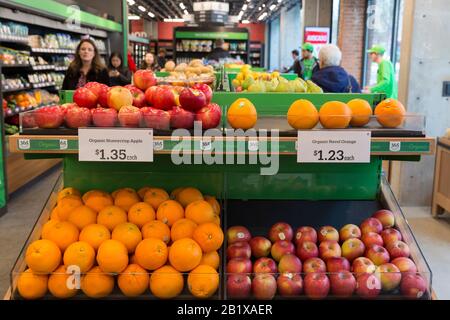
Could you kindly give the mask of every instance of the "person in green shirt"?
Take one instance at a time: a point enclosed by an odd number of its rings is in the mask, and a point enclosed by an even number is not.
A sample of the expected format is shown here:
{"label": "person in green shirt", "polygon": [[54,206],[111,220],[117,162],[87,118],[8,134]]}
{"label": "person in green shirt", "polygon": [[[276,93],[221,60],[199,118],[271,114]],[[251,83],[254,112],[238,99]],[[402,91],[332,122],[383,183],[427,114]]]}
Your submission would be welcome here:
{"label": "person in green shirt", "polygon": [[300,75],[305,81],[307,80],[311,80],[313,73],[317,71],[319,68],[319,63],[317,58],[313,56],[314,49],[313,45],[310,43],[305,42],[302,46],[302,58],[300,61],[300,68],[301,70]]}
{"label": "person in green shirt", "polygon": [[398,99],[398,90],[396,81],[394,68],[392,62],[384,58],[385,48],[379,45],[375,45],[367,52],[370,54],[370,58],[373,62],[378,64],[377,80],[377,84],[372,87],[368,87],[367,91],[371,93],[385,93],[388,98]]}

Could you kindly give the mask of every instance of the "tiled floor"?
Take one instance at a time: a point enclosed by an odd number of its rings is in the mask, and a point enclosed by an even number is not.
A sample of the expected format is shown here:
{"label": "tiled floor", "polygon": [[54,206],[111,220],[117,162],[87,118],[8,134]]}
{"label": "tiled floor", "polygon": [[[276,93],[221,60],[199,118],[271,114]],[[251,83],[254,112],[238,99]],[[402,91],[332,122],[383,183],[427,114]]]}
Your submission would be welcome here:
{"label": "tiled floor", "polygon": [[[9,212],[0,219],[0,251],[2,255],[0,262],[0,299],[9,287],[10,279],[9,273],[49,194],[60,173],[59,168],[47,173],[35,182],[15,193],[9,201]],[[439,299],[450,299],[450,274],[447,269],[450,264],[450,215],[439,219],[433,219],[429,212],[429,208],[413,207],[405,207],[404,211],[433,273],[433,287]]]}

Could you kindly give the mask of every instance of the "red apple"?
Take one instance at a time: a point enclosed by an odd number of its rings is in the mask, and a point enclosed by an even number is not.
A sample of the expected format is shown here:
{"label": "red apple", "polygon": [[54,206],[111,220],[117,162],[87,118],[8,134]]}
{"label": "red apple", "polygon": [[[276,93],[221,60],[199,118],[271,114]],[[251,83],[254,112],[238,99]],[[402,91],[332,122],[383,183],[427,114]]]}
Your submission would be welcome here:
{"label": "red apple", "polygon": [[67,127],[72,128],[88,127],[91,123],[92,118],[90,109],[81,107],[72,107],[68,109],[65,115],[65,122]]}
{"label": "red apple", "polygon": [[326,267],[325,263],[322,259],[318,258],[308,258],[303,264],[303,272],[306,273],[318,273],[322,272],[325,273],[326,271]]}
{"label": "red apple", "polygon": [[164,86],[159,86],[158,88],[153,91],[152,97],[151,95],[152,106],[158,109],[169,111],[170,110],[175,106],[177,106],[177,95],[175,91],[170,87]]}
{"label": "red apple", "polygon": [[405,274],[401,280],[400,289],[402,294],[409,299],[420,299],[427,291],[427,284],[425,280],[422,276],[415,274]]}
{"label": "red apple", "polygon": [[227,259],[240,258],[250,259],[251,255],[251,249],[250,245],[246,242],[238,242],[232,244],[228,246],[227,251]]}
{"label": "red apple", "polygon": [[350,271],[350,264],[348,260],[346,258],[342,257],[331,257],[326,260],[327,270],[328,272],[332,273],[336,273],[342,271]]}
{"label": "red apple", "polygon": [[34,119],[38,127],[47,129],[50,128],[59,128],[62,124],[64,120],[64,113],[62,109],[58,106],[50,106],[46,107],[40,108],[34,112]]}
{"label": "red apple", "polygon": [[131,93],[127,88],[119,86],[115,86],[110,88],[107,95],[107,103],[109,107],[114,109],[118,111],[123,107],[128,106],[132,106],[133,101],[133,97]]}
{"label": "red apple", "polygon": [[206,98],[202,91],[190,88],[186,88],[181,91],[181,92],[179,96],[179,100],[182,108],[186,110],[188,110],[194,112],[198,111],[207,105]]}
{"label": "red apple", "polygon": [[377,267],[375,273],[380,279],[383,291],[391,291],[395,289],[399,286],[402,276],[399,269],[393,264],[391,263],[387,263],[381,265]]}
{"label": "red apple", "polygon": [[411,259],[404,257],[399,257],[394,259],[390,262],[393,264],[403,273],[417,273],[417,268],[413,261]]}
{"label": "red apple", "polygon": [[93,124],[97,127],[113,127],[116,125],[118,117],[117,112],[115,109],[97,107],[99,108],[91,109],[92,120]]}
{"label": "red apple", "polygon": [[254,258],[266,257],[270,254],[272,243],[267,238],[258,236],[251,239],[249,242],[251,249],[252,254]]}
{"label": "red apple", "polygon": [[312,299],[322,299],[326,298],[329,292],[330,288],[330,283],[329,279],[325,273],[320,273],[314,272],[316,273],[309,273],[305,276],[304,283],[304,289],[306,296]]}
{"label": "red apple", "polygon": [[21,114],[21,120],[23,129],[24,128],[35,128],[37,125],[35,119],[34,113],[32,112],[25,112]]}
{"label": "red apple", "polygon": [[346,258],[351,262],[355,259],[359,257],[364,255],[365,247],[364,243],[359,239],[355,238],[353,238],[346,240],[342,245],[342,256]]}
{"label": "red apple", "polygon": [[365,253],[365,257],[369,259],[377,266],[387,263],[390,261],[390,256],[388,252],[384,247],[376,245],[373,245],[367,249]]}
{"label": "red apple", "polygon": [[94,93],[97,97],[99,97],[101,93],[105,88],[110,88],[106,85],[98,82],[87,82],[83,87],[88,89]]}
{"label": "red apple", "polygon": [[340,229],[339,233],[340,241],[344,242],[345,241],[351,238],[361,238],[361,231],[358,226],[357,226],[353,224],[348,224],[346,225]]}
{"label": "red apple", "polygon": [[249,276],[245,274],[231,274],[227,276],[227,293],[229,298],[235,299],[239,299],[248,298],[251,292],[251,280]]}
{"label": "red apple", "polygon": [[252,272],[252,264],[250,260],[249,259],[241,258],[235,258],[230,260],[229,260],[227,264],[226,272],[230,274],[241,273],[245,273],[247,274]]}
{"label": "red apple", "polygon": [[324,240],[326,241],[321,242],[319,246],[319,254],[322,259],[326,261],[328,258],[335,257],[340,257],[341,255],[341,247],[340,247],[338,242],[329,240]]}
{"label": "red apple", "polygon": [[150,105],[153,105],[153,98],[155,93],[158,88],[157,86],[151,86],[153,87],[149,87],[145,92],[145,98],[146,102]]}
{"label": "red apple", "polygon": [[382,224],[384,229],[390,228],[394,226],[395,224],[395,217],[393,213],[389,210],[387,210],[383,209],[376,212],[372,215],[372,217],[378,219]]}
{"label": "red apple", "polygon": [[120,109],[120,110],[118,114],[119,123],[120,123],[122,127],[139,127],[141,119],[141,114],[139,108],[132,106],[125,106]]}
{"label": "red apple", "polygon": [[375,218],[366,218],[361,224],[360,228],[363,235],[370,232],[374,232],[379,234],[383,230],[383,226],[379,220]]}
{"label": "red apple", "polygon": [[76,89],[73,95],[73,100],[79,107],[90,108],[95,108],[97,105],[98,97],[94,92],[87,88],[83,87]]}
{"label": "red apple", "polygon": [[253,265],[253,272],[256,273],[269,273],[273,274],[277,273],[277,267],[276,263],[273,259],[265,257],[263,257],[256,260]]}
{"label": "red apple", "polygon": [[132,105],[136,107],[141,108],[145,106],[146,102],[145,96],[143,91],[136,87],[132,85],[126,85],[125,88],[127,88],[131,93],[133,97],[133,101]]}
{"label": "red apple", "polygon": [[352,264],[352,271],[357,277],[359,274],[366,273],[374,273],[376,269],[376,267],[374,263],[369,259],[365,257],[359,257],[354,260]]}
{"label": "red apple", "polygon": [[111,87],[105,86],[101,88],[98,98],[98,104],[100,104],[100,106],[104,108],[108,108],[108,103],[107,99],[110,88]]}
{"label": "red apple", "polygon": [[151,107],[144,107],[140,109],[140,111],[146,127],[154,129],[163,130],[170,130],[170,112],[162,110]]}
{"label": "red apple", "polygon": [[304,241],[309,241],[315,243],[317,242],[317,233],[315,229],[311,227],[307,226],[303,226],[299,228],[298,228],[295,233],[295,243],[297,246]]}
{"label": "red apple", "polygon": [[318,234],[318,238],[319,242],[322,242],[327,240],[339,242],[339,233],[334,227],[330,226],[324,226],[320,228]]}
{"label": "red apple", "polygon": [[400,232],[396,229],[392,228],[387,228],[389,229],[386,229],[381,232],[381,235],[386,246],[391,243],[393,242],[400,241],[402,240],[402,236]]}
{"label": "red apple", "polygon": [[381,283],[379,278],[375,274],[369,273],[364,273],[357,276],[356,283],[357,281],[356,288],[356,294],[361,297],[365,299],[371,299],[375,298],[380,294],[381,288]]}
{"label": "red apple", "polygon": [[281,240],[292,241],[293,237],[293,231],[290,225],[284,222],[278,222],[271,227],[269,233],[269,238],[271,241],[273,243],[279,240]]}
{"label": "red apple", "polygon": [[250,241],[251,237],[251,235],[249,231],[246,227],[242,226],[233,226],[227,229],[227,242],[228,244],[232,244],[238,242],[246,242]]}
{"label": "red apple", "polygon": [[376,244],[383,247],[384,243],[382,236],[380,234],[372,232],[368,232],[363,235],[361,239],[365,246],[365,247],[369,247],[374,244]]}
{"label": "red apple", "polygon": [[352,296],[356,288],[356,280],[354,276],[348,271],[339,271],[341,272],[330,274],[330,282],[331,294],[339,298],[347,298]]}
{"label": "red apple", "polygon": [[277,283],[274,276],[269,274],[256,274],[252,282],[252,291],[255,298],[259,300],[271,300],[275,296],[277,288]]}
{"label": "red apple", "polygon": [[410,255],[410,251],[409,247],[405,242],[401,241],[394,241],[396,242],[389,243],[386,248],[388,251],[391,258],[394,259],[400,257],[404,257],[408,258]]}
{"label": "red apple", "polygon": [[299,274],[287,273],[283,273],[278,277],[277,282],[278,291],[281,296],[298,296],[302,293],[303,289],[303,282],[302,278]]}
{"label": "red apple", "polygon": [[134,73],[133,77],[133,81],[136,87],[140,89],[145,91],[148,88],[157,84],[157,80],[154,74],[151,70],[139,70]]}
{"label": "red apple", "polygon": [[195,114],[189,111],[185,110],[180,107],[172,107],[174,108],[170,111],[169,111],[171,119],[170,123],[172,128],[179,129],[177,128],[189,129],[193,128],[194,124],[194,122]]}
{"label": "red apple", "polygon": [[192,88],[200,91],[204,94],[206,99],[206,102],[208,105],[211,101],[213,93],[211,88],[209,85],[202,83],[197,83],[192,86]]}
{"label": "red apple", "polygon": [[195,121],[200,121],[202,124],[202,128],[205,130],[215,128],[219,126],[222,115],[221,107],[216,104],[208,104],[208,105],[204,107],[198,111],[197,112],[195,116]]}
{"label": "red apple", "polygon": [[295,250],[295,249],[294,245],[290,242],[285,240],[279,240],[281,241],[276,241],[272,246],[271,250],[271,254],[275,261],[279,262],[284,255],[289,254],[294,254]]}
{"label": "red apple", "polygon": [[314,242],[308,241],[304,241],[297,245],[296,254],[302,260],[300,261],[304,261],[310,258],[317,257],[319,256],[319,251],[317,246]]}
{"label": "red apple", "polygon": [[280,273],[300,273],[302,270],[302,264],[299,258],[292,254],[285,254],[280,260],[278,265],[278,269]]}
{"label": "red apple", "polygon": [[64,112],[64,116],[65,115],[68,109],[72,107],[80,107],[75,103],[65,103],[60,106],[60,109]]}

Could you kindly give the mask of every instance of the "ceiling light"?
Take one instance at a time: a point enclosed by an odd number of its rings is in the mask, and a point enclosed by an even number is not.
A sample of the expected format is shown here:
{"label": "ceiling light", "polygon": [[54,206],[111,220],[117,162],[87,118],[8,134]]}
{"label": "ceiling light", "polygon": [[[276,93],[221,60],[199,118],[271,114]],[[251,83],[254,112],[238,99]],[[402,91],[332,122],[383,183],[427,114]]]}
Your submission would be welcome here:
{"label": "ceiling light", "polygon": [[263,9],[260,7],[258,7],[258,11],[261,11]]}
{"label": "ceiling light", "polygon": [[247,10],[248,6],[249,5],[245,4],[242,6],[242,9],[243,11]]}
{"label": "ceiling light", "polygon": [[146,10],[146,8],[140,5],[139,7],[138,5],[138,9],[143,12],[147,11]]}
{"label": "ceiling light", "polygon": [[189,13],[185,8],[184,13],[185,15],[189,15]]}
{"label": "ceiling light", "polygon": [[168,19],[164,19],[164,22],[184,22],[184,19],[180,18],[176,18],[172,19],[170,18],[166,18]]}
{"label": "ceiling light", "polygon": [[133,0],[127,0],[128,4],[131,6],[135,4],[135,1]]}
{"label": "ceiling light", "polygon": [[128,20],[140,20],[141,18],[139,16],[135,15],[130,15],[129,17],[128,15]]}
{"label": "ceiling light", "polygon": [[265,4],[263,2],[262,7],[265,8]]}
{"label": "ceiling light", "polygon": [[261,14],[258,18],[259,21],[263,20],[267,15],[267,12],[265,12]]}
{"label": "ceiling light", "polygon": [[245,1],[250,2],[252,0],[247,0]]}
{"label": "ceiling light", "polygon": [[182,10],[184,10],[186,8],[184,4],[181,2],[179,5]]}
{"label": "ceiling light", "polygon": [[248,24],[251,22],[248,20],[242,20],[242,23],[244,24]]}
{"label": "ceiling light", "polygon": [[156,16],[151,12],[149,10],[148,15],[152,18],[154,18]]}
{"label": "ceiling light", "polygon": [[272,11],[277,7],[275,6],[277,5],[273,4],[268,8]]}
{"label": "ceiling light", "polygon": [[284,0],[277,0],[277,3],[280,3]]}

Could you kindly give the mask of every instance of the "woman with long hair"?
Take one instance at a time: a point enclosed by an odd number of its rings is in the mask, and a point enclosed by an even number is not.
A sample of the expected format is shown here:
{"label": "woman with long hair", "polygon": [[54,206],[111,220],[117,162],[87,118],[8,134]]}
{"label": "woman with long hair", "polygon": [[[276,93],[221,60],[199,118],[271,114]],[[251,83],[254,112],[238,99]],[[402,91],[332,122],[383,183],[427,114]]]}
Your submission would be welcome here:
{"label": "woman with long hair", "polygon": [[149,52],[145,55],[143,62],[142,60],[141,70],[148,70],[157,71],[158,69],[158,65],[153,54]]}
{"label": "woman with long hair", "polygon": [[113,52],[110,57],[109,62],[108,68],[108,72],[110,79],[110,86],[124,86],[131,83],[131,73],[129,69],[123,67],[122,63],[123,59],[121,54],[117,52]]}
{"label": "woman with long hair", "polygon": [[76,48],[75,57],[69,66],[64,79],[62,87],[63,90],[74,90],[83,86],[88,82],[94,81],[108,85],[110,84],[108,72],[101,60],[98,50],[94,42],[90,39],[82,39]]}

